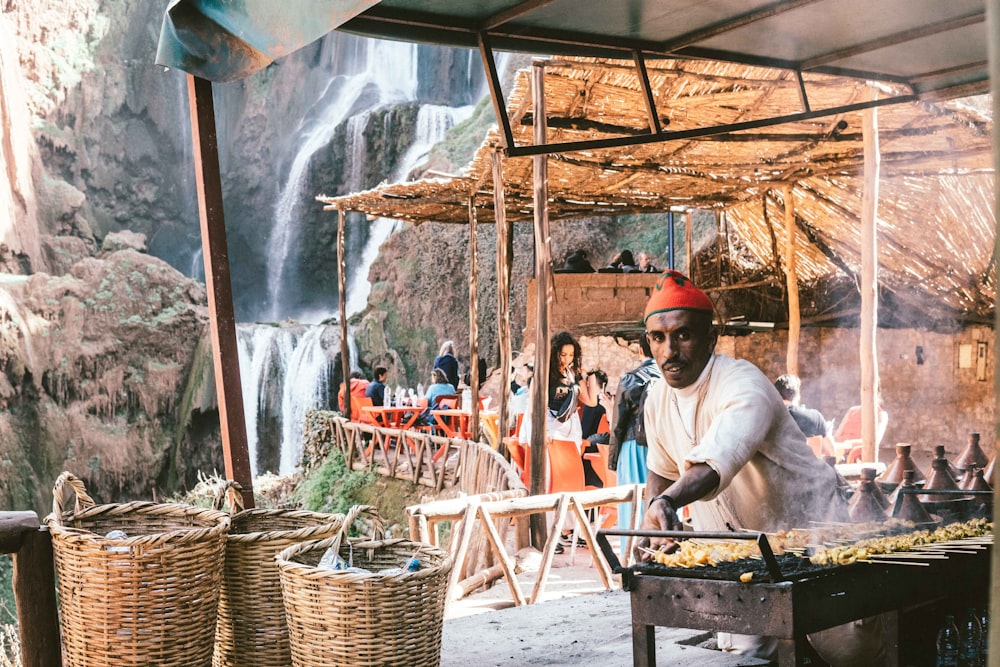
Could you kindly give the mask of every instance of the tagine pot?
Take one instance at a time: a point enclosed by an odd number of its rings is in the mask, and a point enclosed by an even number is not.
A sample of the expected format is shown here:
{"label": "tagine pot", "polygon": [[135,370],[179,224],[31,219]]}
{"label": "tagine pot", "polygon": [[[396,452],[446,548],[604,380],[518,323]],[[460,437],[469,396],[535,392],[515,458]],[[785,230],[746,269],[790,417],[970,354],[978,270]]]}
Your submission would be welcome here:
{"label": "tagine pot", "polygon": [[896,443],[896,457],[877,481],[884,491],[891,491],[901,484],[907,471],[913,471],[913,483],[917,485],[926,479],[924,475],[915,464],[910,455],[911,447],[910,443]]}

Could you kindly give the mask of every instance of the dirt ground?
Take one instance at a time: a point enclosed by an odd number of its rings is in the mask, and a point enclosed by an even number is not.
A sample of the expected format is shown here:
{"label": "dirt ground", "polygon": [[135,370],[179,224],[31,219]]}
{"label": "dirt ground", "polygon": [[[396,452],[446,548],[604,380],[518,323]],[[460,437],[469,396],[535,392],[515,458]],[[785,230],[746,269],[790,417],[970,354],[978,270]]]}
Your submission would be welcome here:
{"label": "dirt ground", "polygon": [[[576,553],[573,566],[569,565],[569,555],[556,556],[544,593],[535,604],[515,608],[507,585],[502,581],[491,589],[448,604],[445,612],[441,667],[508,667],[518,665],[556,667],[586,665],[605,667],[630,667],[632,663],[630,598],[627,592],[620,590],[620,581],[615,576],[613,590],[606,591],[595,568],[590,565],[588,552],[583,548]],[[708,647],[715,644],[711,631],[670,628],[656,628],[657,664],[681,667],[730,667],[768,664],[759,660],[721,652]],[[530,596],[536,578],[538,557],[523,554],[519,561],[525,571],[517,576],[525,596]]]}

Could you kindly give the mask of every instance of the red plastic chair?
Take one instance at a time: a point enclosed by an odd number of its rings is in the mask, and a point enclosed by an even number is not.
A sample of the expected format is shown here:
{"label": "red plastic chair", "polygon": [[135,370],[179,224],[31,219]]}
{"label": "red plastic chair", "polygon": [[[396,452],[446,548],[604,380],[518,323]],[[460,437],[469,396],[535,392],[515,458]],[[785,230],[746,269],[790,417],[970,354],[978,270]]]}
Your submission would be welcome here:
{"label": "red plastic chair", "polygon": [[360,423],[373,425],[377,426],[381,425],[372,413],[361,408],[373,406],[373,400],[369,397],[357,397],[352,399],[352,420]]}
{"label": "red plastic chair", "polygon": [[596,432],[600,434],[610,433],[610,426],[608,418],[606,411],[601,417]]}
{"label": "red plastic chair", "polygon": [[549,493],[555,493],[573,491],[580,491],[586,488],[584,474],[583,463],[577,443],[567,440],[552,439],[548,441],[546,446],[550,467],[548,489]]}

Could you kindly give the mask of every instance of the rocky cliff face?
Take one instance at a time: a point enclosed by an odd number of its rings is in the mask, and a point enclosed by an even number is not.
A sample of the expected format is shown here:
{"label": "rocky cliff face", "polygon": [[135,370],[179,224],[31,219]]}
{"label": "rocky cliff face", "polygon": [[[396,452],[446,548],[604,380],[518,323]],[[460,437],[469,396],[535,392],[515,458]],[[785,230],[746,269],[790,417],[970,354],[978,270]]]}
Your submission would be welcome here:
{"label": "rocky cliff face", "polygon": [[202,390],[212,382],[211,365],[197,351],[208,322],[204,286],[180,275],[167,264],[142,252],[143,238],[111,234],[97,257],[82,257],[61,277],[38,273],[28,278],[7,278],[0,293],[0,455],[0,508],[44,508],[53,478],[64,468],[87,480],[94,496],[102,501],[148,497],[151,489],[169,490],[194,477],[197,470],[221,467],[213,393]]}

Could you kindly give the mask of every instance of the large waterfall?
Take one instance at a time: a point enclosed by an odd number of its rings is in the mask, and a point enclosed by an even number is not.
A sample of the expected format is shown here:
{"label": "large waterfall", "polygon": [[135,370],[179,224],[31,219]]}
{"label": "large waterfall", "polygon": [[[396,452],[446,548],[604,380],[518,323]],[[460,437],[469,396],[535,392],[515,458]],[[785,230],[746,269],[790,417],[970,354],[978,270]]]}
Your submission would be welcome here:
{"label": "large waterfall", "polygon": [[[333,379],[334,364],[340,353],[340,326],[319,324],[333,317],[338,307],[332,299],[327,310],[288,313],[283,308],[289,290],[295,289],[286,278],[289,262],[295,261],[292,250],[301,233],[300,214],[304,206],[314,205],[314,193],[306,191],[306,178],[313,156],[326,147],[340,128],[350,143],[346,154],[351,163],[345,166],[350,190],[362,189],[365,160],[370,159],[362,132],[372,111],[389,105],[419,102],[421,49],[415,45],[360,39],[355,64],[331,63],[331,79],[295,130],[288,170],[275,204],[267,267],[268,320],[295,320],[281,325],[238,324],[240,365],[252,474],[268,471],[289,474],[297,468],[301,455],[304,416],[307,410],[335,408],[337,388]],[[425,161],[429,150],[453,126],[471,115],[473,106],[420,105],[414,142],[386,177],[390,181],[404,180],[413,168]],[[359,256],[347,257],[347,313],[354,314],[365,308],[370,290],[368,273],[381,245],[397,227],[393,221],[381,219],[368,223],[367,240]],[[479,81],[476,61],[469,59],[469,77]],[[358,354],[350,340],[352,367]],[[330,34],[325,39],[346,39],[343,35]],[[344,53],[335,48],[324,49],[324,53]],[[482,95],[481,83],[472,87]]]}

